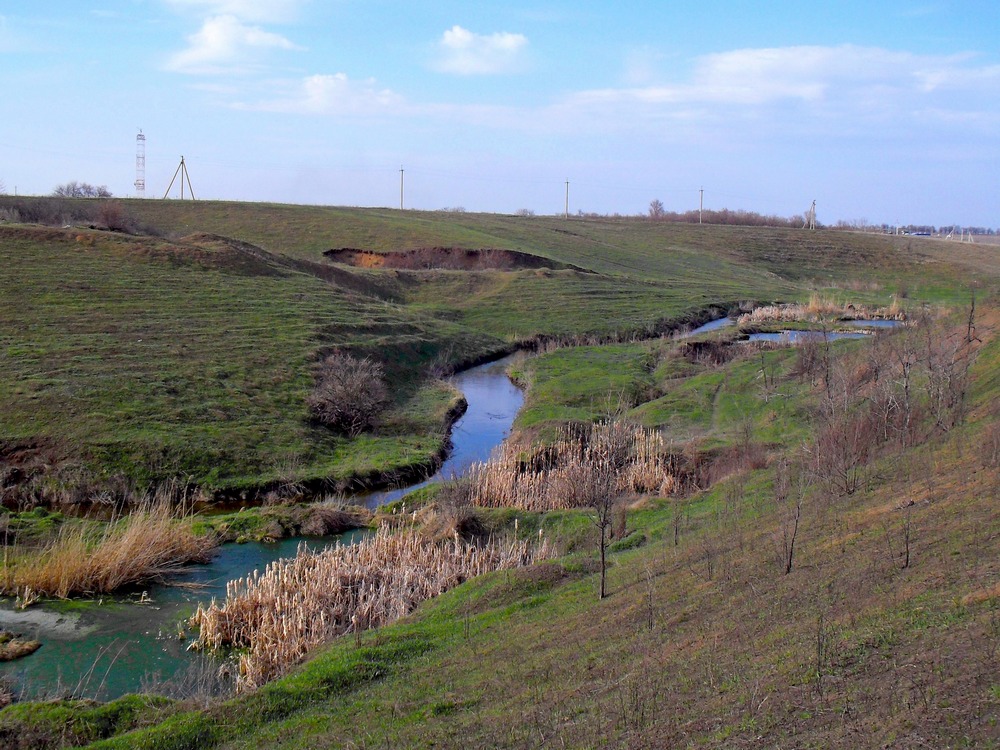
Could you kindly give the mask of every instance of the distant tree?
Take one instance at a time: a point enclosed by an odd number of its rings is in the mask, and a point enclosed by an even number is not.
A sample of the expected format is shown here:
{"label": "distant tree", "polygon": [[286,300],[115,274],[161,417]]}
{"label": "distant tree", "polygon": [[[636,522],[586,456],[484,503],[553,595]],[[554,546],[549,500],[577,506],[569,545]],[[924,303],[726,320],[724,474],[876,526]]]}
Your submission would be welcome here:
{"label": "distant tree", "polygon": [[535,211],[531,209],[525,208],[521,208],[516,211],[516,215],[520,217],[531,217],[535,216]]}
{"label": "distant tree", "polygon": [[52,195],[58,197],[81,198],[111,198],[112,194],[106,186],[94,186],[88,183],[82,183],[75,181],[71,181],[64,184],[58,185],[53,191]]}
{"label": "distant tree", "polygon": [[655,199],[650,202],[649,209],[649,217],[655,220],[663,218],[665,211],[663,203],[659,199]]}

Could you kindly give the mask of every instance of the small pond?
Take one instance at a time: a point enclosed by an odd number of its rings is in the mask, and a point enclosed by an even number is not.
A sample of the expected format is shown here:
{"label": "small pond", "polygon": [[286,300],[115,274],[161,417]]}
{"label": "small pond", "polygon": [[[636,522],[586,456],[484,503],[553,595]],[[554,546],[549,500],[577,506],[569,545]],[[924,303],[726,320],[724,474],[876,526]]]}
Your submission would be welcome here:
{"label": "small pond", "polygon": [[225,597],[226,582],[263,568],[273,560],[294,555],[302,542],[315,550],[341,542],[348,543],[366,531],[356,531],[334,538],[286,539],[273,543],[225,544],[209,565],[189,566],[168,585],[159,585],[127,595],[35,605],[24,611],[14,610],[9,601],[0,605],[0,627],[42,641],[42,647],[29,657],[0,665],[0,674],[13,678],[17,687],[25,690],[25,697],[43,698],[71,694],[102,699],[113,698],[170,679],[165,691],[184,691],[183,680],[193,681],[201,662],[212,662],[207,666],[214,673],[221,664],[220,660],[197,656],[186,651],[188,640],[178,636],[182,623],[194,612],[198,603]]}

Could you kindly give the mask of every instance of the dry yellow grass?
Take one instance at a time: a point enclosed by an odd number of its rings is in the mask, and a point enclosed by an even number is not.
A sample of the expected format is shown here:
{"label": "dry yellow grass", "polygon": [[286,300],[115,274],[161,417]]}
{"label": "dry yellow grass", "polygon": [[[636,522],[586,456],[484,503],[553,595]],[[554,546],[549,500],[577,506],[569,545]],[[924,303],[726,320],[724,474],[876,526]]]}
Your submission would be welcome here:
{"label": "dry yellow grass", "polygon": [[177,520],[168,502],[158,502],[144,509],[134,512],[121,521],[107,525],[99,535],[94,535],[92,527],[84,524],[65,526],[55,538],[40,550],[15,550],[6,554],[0,576],[0,591],[6,595],[17,595],[24,606],[40,596],[64,598],[77,594],[109,593],[125,586],[164,577],[187,563],[208,561],[217,543],[213,537],[195,535],[188,525]]}
{"label": "dry yellow grass", "polygon": [[482,544],[466,543],[458,538],[434,543],[412,529],[395,533],[383,526],[377,533],[357,543],[316,552],[301,547],[296,557],[275,561],[263,571],[228,583],[226,602],[200,606],[190,622],[200,631],[193,648],[212,649],[228,646],[246,649],[239,657],[238,690],[251,690],[278,676],[303,658],[310,649],[338,635],[388,624],[406,615],[420,602],[437,595],[471,577],[494,570],[523,566],[552,555],[549,544],[543,537],[537,542],[492,540]]}
{"label": "dry yellow grass", "polygon": [[586,506],[594,499],[592,490],[598,485],[615,495],[642,493],[671,494],[677,487],[675,462],[661,434],[654,430],[615,421],[593,425],[584,431],[567,426],[553,445],[544,452],[528,460],[518,446],[504,443],[488,462],[474,464],[468,471],[471,503],[481,507],[513,507],[531,511],[544,511]]}
{"label": "dry yellow grass", "polygon": [[846,318],[860,320],[884,319],[889,320],[905,320],[905,315],[896,297],[888,307],[873,307],[848,303],[821,296],[814,293],[807,304],[763,305],[740,316],[737,321],[738,327],[744,327],[770,323],[817,322],[825,318]]}

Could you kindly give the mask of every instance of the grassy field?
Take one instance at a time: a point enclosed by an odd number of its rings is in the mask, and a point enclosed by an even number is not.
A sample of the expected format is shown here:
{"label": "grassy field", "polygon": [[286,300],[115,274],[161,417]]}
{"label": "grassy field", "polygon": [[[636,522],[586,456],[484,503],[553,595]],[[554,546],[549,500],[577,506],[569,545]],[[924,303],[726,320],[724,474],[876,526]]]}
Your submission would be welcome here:
{"label": "grassy field", "polygon": [[[1000,488],[1000,312],[986,305],[976,321],[980,347],[962,423],[944,432],[927,424],[923,438],[907,447],[886,444],[866,463],[864,484],[849,494],[838,492],[818,474],[790,482],[782,476],[811,437],[810,422],[825,389],[799,373],[794,351],[766,352],[780,398],[753,380],[754,355],[717,365],[671,361],[669,351],[650,362],[648,344],[560,350],[542,360],[573,354],[655,384],[718,392],[710,405],[678,398],[678,419],[702,438],[701,445],[754,456],[763,447],[767,460],[720,463],[707,486],[681,497],[637,499],[629,509],[626,529],[611,546],[610,597],[598,600],[593,521],[585,510],[533,514],[510,510],[480,512],[484,527],[534,537],[540,529],[561,544],[564,555],[546,564],[479,577],[427,603],[399,624],[333,642],[291,675],[248,695],[199,711],[182,702],[168,703],[130,697],[102,706],[70,702],[13,706],[0,713],[0,736],[38,747],[93,743],[98,748],[403,747],[843,747],[997,747],[1000,737],[1000,520],[994,507]],[[792,567],[786,574],[786,540],[797,501],[801,512]],[[849,372],[866,359],[863,348],[838,345],[837,355],[850,357]],[[660,395],[634,407],[657,422]],[[537,369],[538,386],[560,369]]]}
{"label": "grassy field", "polygon": [[[515,372],[528,394],[517,425],[523,436],[543,436],[558,423],[617,415],[663,431],[691,471],[685,494],[634,499],[610,551],[609,598],[597,600],[596,525],[586,509],[534,514],[509,509],[477,512],[482,530],[534,538],[541,528],[563,551],[553,562],[469,580],[393,626],[336,640],[287,677],[240,698],[209,704],[131,696],[105,705],[70,701],[12,705],[0,712],[0,745],[186,748],[445,747],[1000,747],[1000,425],[1000,261],[996,248],[847,233],[661,224],[642,220],[565,219],[199,202],[125,201],[143,235],[0,224],[0,430],[8,489],[17,469],[69,490],[119,477],[148,482],[180,475],[208,488],[246,488],[268,482],[359,476],[428,459],[440,448],[453,393],[432,374],[525,343],[542,349]],[[792,349],[756,351],[714,359],[682,342],[647,337],[743,300],[807,300],[813,293],[855,303],[952,306],[958,331],[975,288],[977,357],[957,418],[935,424],[930,396],[913,411],[916,424],[867,451],[849,492],[816,452],[832,390]],[[310,425],[304,405],[321,355],[334,347],[376,357],[386,366],[395,402],[375,431],[351,440]],[[584,271],[375,271],[325,264],[322,252],[339,246],[384,251],[435,246],[516,249],[572,265]],[[874,404],[879,368],[926,356],[947,328],[871,357],[868,342],[835,344],[844,382],[864,384]],[[911,385],[928,395],[946,365],[936,359]],[[432,487],[411,508],[439,499]]]}
{"label": "grassy field", "polygon": [[[844,233],[667,224],[635,219],[574,219],[231,203],[121,200],[120,204],[140,235],[21,224],[0,224],[0,444],[10,466],[36,473],[48,496],[66,495],[72,486],[152,483],[177,476],[212,491],[234,492],[298,481],[368,479],[430,463],[445,443],[446,416],[455,396],[428,375],[538,340],[611,341],[650,336],[744,300],[802,299],[815,290],[864,302],[888,302],[895,294],[916,301],[953,302],[965,298],[971,273],[996,275],[996,263],[985,247],[973,246],[965,268],[936,242]],[[304,405],[321,355],[336,347],[382,360],[391,379],[395,407],[375,432],[349,441],[311,425]],[[344,246],[380,251],[435,246],[515,249],[584,269],[491,271],[376,271],[337,266],[324,260],[323,251]],[[101,207],[93,201],[61,201],[53,211],[72,225],[94,220]],[[0,197],[0,208],[41,211],[47,199],[14,198]]]}

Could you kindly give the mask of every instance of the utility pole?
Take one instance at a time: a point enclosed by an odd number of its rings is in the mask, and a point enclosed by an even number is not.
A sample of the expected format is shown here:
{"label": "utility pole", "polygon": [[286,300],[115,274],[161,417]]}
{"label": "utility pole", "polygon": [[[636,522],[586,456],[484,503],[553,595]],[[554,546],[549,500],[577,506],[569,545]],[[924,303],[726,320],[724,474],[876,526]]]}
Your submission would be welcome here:
{"label": "utility pole", "polygon": [[403,181],[404,171],[401,165],[400,172],[400,209],[402,212],[404,203],[403,202]]}
{"label": "utility pole", "polygon": [[182,201],[184,198],[184,184],[186,179],[192,200],[196,200],[183,155],[181,156],[180,162],[170,183],[164,195],[164,199],[167,198],[172,187],[179,174],[180,176],[180,195]]}
{"label": "utility pole", "polygon": [[699,199],[699,224],[702,224],[703,202],[703,196],[704,190],[702,186],[699,191],[700,196]]}
{"label": "utility pole", "polygon": [[564,215],[568,220],[569,214],[569,182],[568,179],[565,183],[565,210]]}

